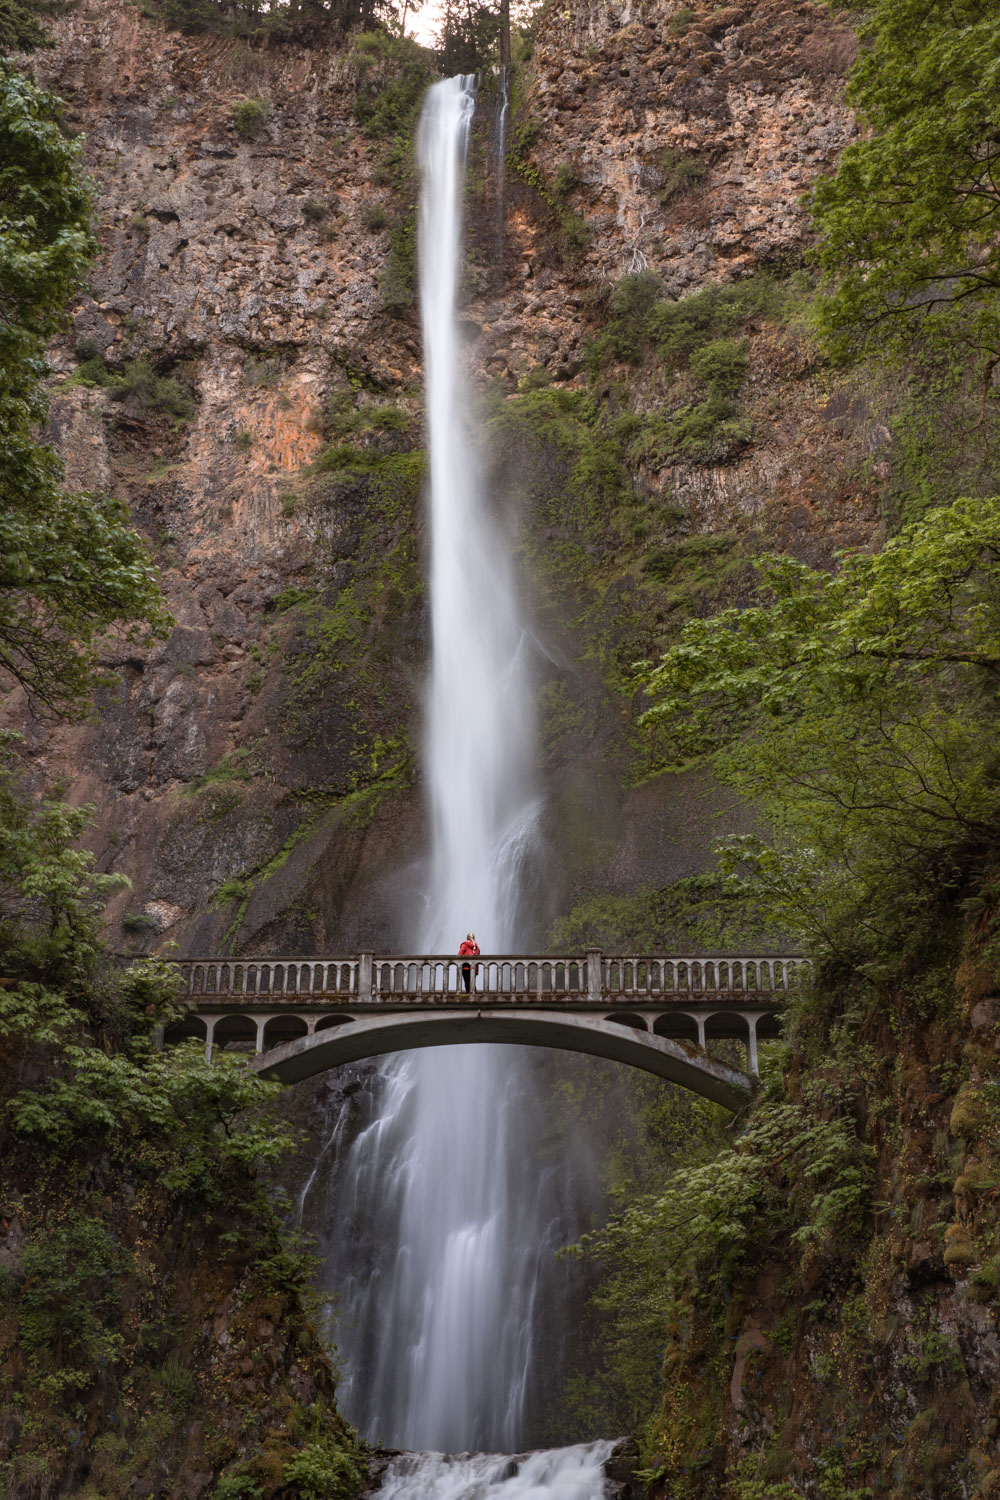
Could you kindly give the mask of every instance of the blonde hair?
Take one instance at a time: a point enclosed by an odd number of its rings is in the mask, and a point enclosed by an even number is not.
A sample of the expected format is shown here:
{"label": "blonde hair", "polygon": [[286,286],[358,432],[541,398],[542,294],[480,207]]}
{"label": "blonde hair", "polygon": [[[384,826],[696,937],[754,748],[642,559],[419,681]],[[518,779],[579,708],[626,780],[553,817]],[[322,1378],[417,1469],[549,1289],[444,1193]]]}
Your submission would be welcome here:
{"label": "blonde hair", "polygon": [[471,931],[467,933],[467,941],[475,941],[475,934]]}

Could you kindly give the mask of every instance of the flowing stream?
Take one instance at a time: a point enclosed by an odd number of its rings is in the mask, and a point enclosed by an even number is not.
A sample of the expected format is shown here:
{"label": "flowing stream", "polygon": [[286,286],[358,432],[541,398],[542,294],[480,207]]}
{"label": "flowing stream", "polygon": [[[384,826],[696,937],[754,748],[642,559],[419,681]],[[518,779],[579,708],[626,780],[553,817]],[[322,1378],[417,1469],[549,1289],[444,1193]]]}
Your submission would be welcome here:
{"label": "flowing stream", "polygon": [[[366,1436],[410,1451],[388,1471],[383,1494],[393,1497],[550,1497],[554,1500],[594,1500],[603,1493],[602,1467],[609,1443],[508,1458],[523,1440],[538,1304],[562,1233],[553,1184],[529,1163],[532,1099],[516,1048],[463,1046],[418,1050],[389,1061],[368,1097],[366,1121],[345,1154],[334,1207],[338,1227],[330,1261],[355,1268],[338,1285],[337,1339],[345,1366],[338,1393],[342,1408]],[[427,901],[415,935],[423,952],[451,951],[473,929],[484,953],[509,951],[517,945],[527,873],[536,857],[540,802],[534,779],[535,741],[528,653],[507,538],[489,508],[478,467],[456,301],[460,274],[464,164],[475,103],[474,78],[461,76],[433,86],[427,97],[417,138],[422,186],[419,242],[430,456],[432,669],[426,705],[425,764],[432,835]]]}

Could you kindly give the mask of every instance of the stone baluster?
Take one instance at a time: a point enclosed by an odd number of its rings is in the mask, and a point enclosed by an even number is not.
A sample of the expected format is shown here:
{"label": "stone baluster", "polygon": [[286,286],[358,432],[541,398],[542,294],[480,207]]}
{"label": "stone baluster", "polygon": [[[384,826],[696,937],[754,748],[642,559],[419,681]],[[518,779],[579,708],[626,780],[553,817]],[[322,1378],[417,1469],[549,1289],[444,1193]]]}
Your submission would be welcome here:
{"label": "stone baluster", "polygon": [[362,1002],[370,1002],[374,997],[374,954],[369,951],[364,951],[359,955],[358,968],[358,1000]]}

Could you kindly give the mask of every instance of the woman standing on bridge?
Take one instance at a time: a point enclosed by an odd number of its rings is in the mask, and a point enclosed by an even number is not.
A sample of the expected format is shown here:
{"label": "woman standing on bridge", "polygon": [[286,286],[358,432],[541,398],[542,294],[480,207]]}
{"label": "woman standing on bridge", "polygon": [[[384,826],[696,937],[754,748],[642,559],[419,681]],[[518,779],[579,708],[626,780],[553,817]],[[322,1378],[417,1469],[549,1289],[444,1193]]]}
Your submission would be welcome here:
{"label": "woman standing on bridge", "polygon": [[[458,950],[459,956],[465,957],[470,956],[479,956],[480,949],[473,932],[469,932]],[[461,971],[464,988],[468,994],[471,989],[471,964],[463,963]]]}

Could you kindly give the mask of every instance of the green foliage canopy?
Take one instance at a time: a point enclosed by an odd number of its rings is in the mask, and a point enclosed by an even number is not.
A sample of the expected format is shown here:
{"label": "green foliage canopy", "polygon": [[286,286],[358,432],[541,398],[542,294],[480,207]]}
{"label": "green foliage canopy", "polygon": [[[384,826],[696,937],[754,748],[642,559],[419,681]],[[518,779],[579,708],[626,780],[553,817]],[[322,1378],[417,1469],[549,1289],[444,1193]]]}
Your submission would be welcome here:
{"label": "green foliage canopy", "polygon": [[875,0],[861,26],[862,51],[851,76],[847,95],[867,132],[842,153],[836,174],[815,187],[814,208],[821,239],[818,261],[837,283],[821,314],[822,327],[840,353],[927,327],[927,319],[969,304],[965,335],[995,360],[1000,356],[1000,323],[996,302],[1000,273],[1000,15],[992,0]]}
{"label": "green foliage canopy", "polygon": [[146,549],[128,523],[127,511],[117,500],[62,490],[63,466],[55,453],[36,438],[47,411],[45,345],[63,321],[65,304],[97,248],[88,224],[92,189],[80,172],[79,145],[65,139],[58,126],[58,101],[4,64],[0,64],[0,681],[19,683],[35,703],[62,714],[78,714],[97,674],[97,643],[110,627],[126,628],[134,635],[167,627]]}
{"label": "green foliage canopy", "polygon": [[38,18],[38,12],[41,7],[24,0],[0,0],[0,56],[13,52],[29,52],[52,44]]}
{"label": "green foliage canopy", "polygon": [[[902,530],[878,555],[848,554],[834,575],[813,570],[787,557],[767,557],[756,564],[771,602],[687,623],[678,644],[644,674],[653,703],[644,716],[645,727],[660,734],[663,759],[674,766],[711,756],[723,778],[765,809],[785,853],[780,858],[757,847],[753,859],[779,899],[781,920],[815,932],[824,928],[820,910],[839,891],[835,906],[855,912],[862,927],[872,902],[922,869],[952,862],[956,871],[988,856],[1000,832],[1000,780],[995,731],[1000,670],[1000,498],[959,501]],[[745,842],[734,846],[738,855],[753,852]]]}

